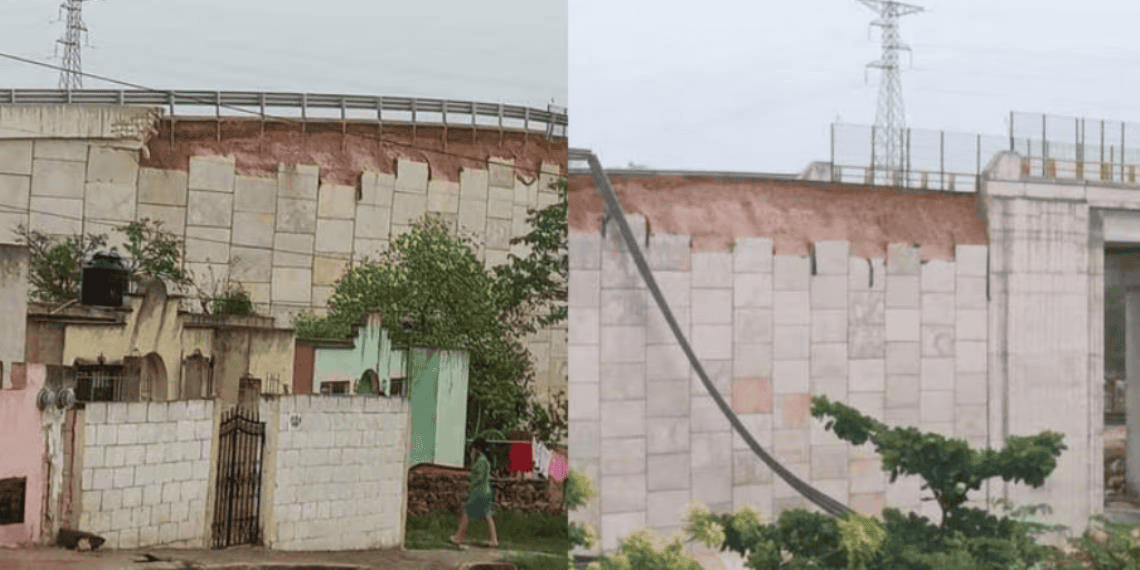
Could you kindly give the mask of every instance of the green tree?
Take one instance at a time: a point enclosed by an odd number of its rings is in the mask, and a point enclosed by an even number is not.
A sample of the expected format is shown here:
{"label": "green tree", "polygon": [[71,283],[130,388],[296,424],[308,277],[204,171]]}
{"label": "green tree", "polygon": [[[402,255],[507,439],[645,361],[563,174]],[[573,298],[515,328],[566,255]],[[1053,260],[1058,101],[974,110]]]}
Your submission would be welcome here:
{"label": "green tree", "polygon": [[17,241],[28,248],[29,256],[29,281],[31,298],[45,302],[65,302],[79,299],[83,266],[97,252],[106,246],[107,236],[90,234],[69,236],[62,236],[47,234],[32,230],[21,224],[16,227]]}
{"label": "green tree", "polygon": [[993,570],[1026,569],[1049,559],[1053,551],[1035,540],[1041,533],[1060,529],[1020,518],[1042,507],[1019,508],[1000,517],[983,510],[964,507],[970,491],[979,489],[983,481],[994,477],[1039,487],[1056,467],[1056,460],[1064,449],[1061,433],[1044,432],[1039,435],[1009,438],[1003,450],[973,450],[963,441],[918,431],[914,428],[891,428],[845,405],[818,396],[813,399],[812,416],[826,421],[826,428],[853,445],[873,444],[882,458],[882,467],[893,484],[899,475],[918,475],[942,510],[941,520],[935,525],[925,517],[892,509],[884,509],[882,522],[851,513],[835,518],[799,509],[786,511],[772,524],[762,524],[756,514],[746,510],[731,514],[710,514],[706,509],[689,511],[688,531],[705,543],[741,554],[752,569],[815,568],[878,570],[946,570],[963,568]]}
{"label": "green tree", "polygon": [[508,263],[494,268],[495,280],[493,289],[501,316],[511,324],[511,329],[517,333],[533,333],[540,327],[564,322],[567,317],[568,276],[567,181],[561,179],[552,186],[559,198],[557,202],[540,210],[528,209],[528,221],[532,229],[527,235],[510,239],[511,245],[524,244],[529,248],[524,258],[511,254]]}
{"label": "green tree", "polygon": [[[48,302],[64,302],[79,299],[83,268],[96,252],[106,248],[108,236],[104,234],[93,234],[62,236],[33,231],[21,224],[16,229],[19,243],[26,245],[29,251],[29,277],[32,298]],[[174,234],[163,229],[160,221],[145,218],[113,228],[126,238],[124,245],[126,255],[123,259],[130,278],[136,282],[149,278],[160,278],[179,285],[188,285],[192,281],[181,268],[181,243]]]}
{"label": "green tree", "polygon": [[533,376],[528,354],[513,332],[499,318],[499,311],[493,296],[494,276],[473,253],[474,244],[469,238],[455,235],[441,218],[429,215],[417,221],[408,232],[396,238],[386,252],[353,268],[340,278],[329,301],[329,314],[324,318],[302,317],[297,322],[297,336],[311,338],[344,338],[369,312],[378,311],[395,347],[415,346],[467,350],[470,356],[468,427],[469,437],[490,426],[505,431],[518,427],[526,415],[526,386]]}
{"label": "green tree", "polygon": [[826,397],[818,396],[813,399],[812,415],[818,419],[826,418],[825,428],[834,432],[839,438],[858,446],[870,440],[882,458],[882,468],[889,473],[892,484],[901,475],[918,475],[925,481],[923,489],[930,491],[942,512],[940,527],[944,528],[967,500],[968,493],[979,489],[987,479],[998,477],[1008,482],[1023,482],[1039,488],[1056,467],[1057,459],[1066,447],[1063,443],[1063,434],[1048,431],[1034,436],[1009,436],[1004,449],[971,449],[965,441],[931,433],[923,433],[912,427],[890,427],[841,403],[829,401]]}
{"label": "green tree", "polygon": [[126,264],[132,278],[137,281],[149,278],[159,278],[178,285],[191,285],[192,281],[188,274],[182,268],[181,241],[171,232],[164,229],[161,221],[145,218],[113,228],[125,236]]}
{"label": "green tree", "polygon": [[[565,392],[556,393],[548,404],[530,400],[534,374],[529,352],[521,342],[528,333],[565,321],[568,282],[567,183],[561,179],[552,186],[560,199],[545,208],[528,210],[529,233],[511,239],[511,245],[526,244],[526,255],[509,255],[507,263],[488,271],[472,252],[477,245],[471,238],[454,234],[443,220],[434,216],[424,216],[407,233],[396,238],[387,252],[347,272],[337,283],[326,318],[303,316],[297,323],[298,336],[314,338],[344,338],[368,311],[379,311],[395,347],[418,346],[467,349],[471,357],[469,385],[468,437],[489,429],[503,433],[527,424],[540,441],[552,442],[564,439],[568,430]],[[400,323],[410,323],[411,332],[405,332]]]}

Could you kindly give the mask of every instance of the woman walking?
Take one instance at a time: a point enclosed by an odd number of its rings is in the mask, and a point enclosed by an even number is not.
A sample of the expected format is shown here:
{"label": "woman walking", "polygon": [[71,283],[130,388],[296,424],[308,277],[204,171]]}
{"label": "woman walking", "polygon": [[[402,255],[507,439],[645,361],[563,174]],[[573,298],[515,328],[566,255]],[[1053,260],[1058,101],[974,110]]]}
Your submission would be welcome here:
{"label": "woman walking", "polygon": [[487,450],[487,443],[482,437],[478,437],[471,443],[470,455],[474,464],[469,478],[470,484],[465,505],[462,512],[459,527],[455,535],[451,536],[451,541],[461,549],[465,548],[467,526],[470,520],[487,519],[489,534],[489,540],[485,545],[491,548],[496,548],[498,544],[495,525],[493,520],[494,500],[493,490],[490,485],[490,464],[485,454]]}

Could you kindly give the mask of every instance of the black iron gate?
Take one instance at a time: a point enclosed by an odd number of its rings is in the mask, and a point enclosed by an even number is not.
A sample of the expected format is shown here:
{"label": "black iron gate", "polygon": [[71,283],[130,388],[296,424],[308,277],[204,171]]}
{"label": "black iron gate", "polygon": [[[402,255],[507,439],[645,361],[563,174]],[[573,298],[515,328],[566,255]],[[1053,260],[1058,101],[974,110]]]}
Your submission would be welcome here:
{"label": "black iron gate", "polygon": [[242,544],[258,544],[260,540],[260,493],[263,455],[265,436],[265,423],[258,421],[255,411],[239,406],[223,414],[219,430],[219,450],[213,530],[213,547],[220,548]]}

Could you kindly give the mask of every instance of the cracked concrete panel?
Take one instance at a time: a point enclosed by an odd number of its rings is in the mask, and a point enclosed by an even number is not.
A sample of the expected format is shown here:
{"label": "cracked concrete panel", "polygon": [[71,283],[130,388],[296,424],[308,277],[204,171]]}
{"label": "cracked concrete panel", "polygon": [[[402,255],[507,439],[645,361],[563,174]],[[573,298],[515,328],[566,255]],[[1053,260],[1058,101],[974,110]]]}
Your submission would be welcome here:
{"label": "cracked concrete panel", "polygon": [[323,218],[351,219],[355,218],[356,198],[356,190],[353,186],[325,184],[320,186],[318,204],[318,217]]}
{"label": "cracked concrete panel", "polygon": [[186,227],[186,239],[185,243],[186,253],[185,257],[187,262],[208,262],[225,264],[229,262],[230,246],[230,229],[190,226]]}
{"label": "cracked concrete panel", "polygon": [[256,282],[267,283],[271,280],[272,258],[272,251],[268,249],[234,246],[231,250],[231,279],[244,282]]}
{"label": "cracked concrete panel", "polygon": [[89,146],[86,142],[71,140],[35,140],[33,159],[52,159],[79,162],[86,162],[89,152]]}
{"label": "cracked concrete panel", "polygon": [[409,193],[426,194],[429,178],[429,165],[425,163],[402,159],[397,160],[397,170],[395,182],[395,191],[400,192]]}
{"label": "cracked concrete panel", "polygon": [[278,182],[276,178],[266,177],[236,176],[234,184],[234,211],[269,213],[275,213],[276,207]]}
{"label": "cracked concrete panel", "polygon": [[29,228],[36,231],[65,234],[76,234],[81,233],[83,208],[84,204],[82,199],[37,196],[33,194],[29,201]]}
{"label": "cracked concrete panel", "polygon": [[427,198],[426,193],[422,194],[415,194],[400,192],[396,192],[393,199],[392,217],[391,222],[394,226],[409,226],[426,214]]}
{"label": "cracked concrete panel", "polygon": [[228,228],[232,227],[233,195],[225,193],[190,190],[187,209],[187,221],[188,225]]}
{"label": "cracked concrete panel", "polygon": [[101,219],[128,222],[135,219],[136,187],[132,185],[105,183],[88,183],[85,194],[85,217],[89,219]]}
{"label": "cracked concrete panel", "polygon": [[385,240],[389,239],[390,223],[390,209],[386,207],[361,204],[356,206],[354,232],[356,238]]}
{"label": "cracked concrete panel", "polygon": [[352,249],[354,222],[350,220],[319,219],[317,222],[315,247],[317,252],[325,252],[350,254]]}
{"label": "cracked concrete panel", "polygon": [[317,204],[316,200],[303,200],[287,198],[278,198],[278,203],[276,220],[277,222],[276,231],[281,233],[304,234],[314,234],[316,230],[316,216]]}
{"label": "cracked concrete panel", "polygon": [[273,266],[304,267],[311,267],[313,254],[314,238],[313,234],[291,234],[279,232],[275,234]]}
{"label": "cracked concrete panel", "polygon": [[32,175],[32,140],[2,140],[0,144],[0,174]]}
{"label": "cracked concrete panel", "polygon": [[233,243],[237,245],[272,248],[274,239],[275,227],[275,215],[270,213],[234,211],[233,216]]}
{"label": "cracked concrete panel", "polygon": [[498,157],[493,157],[488,160],[488,182],[489,186],[512,189],[513,192],[515,179],[514,160],[510,159]]}
{"label": "cracked concrete panel", "polygon": [[87,182],[115,183],[136,187],[138,179],[139,163],[139,152],[135,150],[126,150],[95,145],[91,147],[87,168]]}
{"label": "cracked concrete panel", "polygon": [[488,196],[489,175],[487,170],[463,168],[460,172],[460,177],[459,186],[461,199],[470,199],[480,201],[486,203]]}
{"label": "cracked concrete panel", "polygon": [[224,193],[233,193],[235,175],[234,168],[235,163],[233,156],[196,156],[190,158],[188,185],[191,190],[205,190]]}
{"label": "cracked concrete panel", "polygon": [[309,304],[311,300],[311,280],[312,270],[303,268],[274,267],[272,271],[271,294],[273,302],[283,302]]}
{"label": "cracked concrete panel", "polygon": [[491,218],[487,218],[485,244],[488,249],[499,250],[507,250],[510,246],[509,242],[511,238],[511,226],[509,221]]}
{"label": "cracked concrete panel", "polygon": [[139,172],[139,201],[145,203],[168,206],[186,206],[188,193],[187,173],[181,171],[150,168],[141,168]]}
{"label": "cracked concrete panel", "polygon": [[31,176],[0,174],[0,204],[7,207],[24,210],[28,209],[31,184]]}
{"label": "cracked concrete panel", "polygon": [[444,180],[433,180],[428,183],[427,198],[427,211],[446,213],[457,213],[459,208],[459,201],[460,197],[458,184]]}
{"label": "cracked concrete panel", "polygon": [[335,257],[323,256],[319,256],[314,257],[313,266],[314,275],[313,273],[314,285],[323,286],[332,286],[341,278],[348,269],[348,259]]}
{"label": "cracked concrete panel", "polygon": [[179,206],[166,206],[141,203],[137,205],[137,214],[139,220],[146,219],[156,220],[162,223],[162,228],[167,231],[171,232],[177,236],[181,236],[184,232],[186,212],[185,207]]}
{"label": "cracked concrete panel", "polygon": [[31,187],[31,195],[61,198],[82,198],[84,189],[86,163],[80,162],[45,159],[34,159]]}
{"label": "cracked concrete panel", "polygon": [[478,236],[484,235],[487,221],[487,205],[485,201],[477,200],[461,199],[459,203],[458,223],[462,231],[469,231],[474,233]]}
{"label": "cracked concrete panel", "polygon": [[292,167],[283,167],[279,169],[277,178],[278,184],[277,197],[286,198],[316,201],[318,197],[319,179],[319,167],[314,165],[297,165]]}

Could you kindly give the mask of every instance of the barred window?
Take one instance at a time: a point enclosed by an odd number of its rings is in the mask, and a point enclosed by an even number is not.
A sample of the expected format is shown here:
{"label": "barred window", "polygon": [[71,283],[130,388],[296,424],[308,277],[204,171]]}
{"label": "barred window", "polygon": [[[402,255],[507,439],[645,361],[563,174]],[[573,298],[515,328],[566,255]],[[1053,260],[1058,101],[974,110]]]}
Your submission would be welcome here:
{"label": "barred window", "polygon": [[138,401],[139,392],[139,377],[137,367],[120,365],[78,365],[76,369],[76,396],[79,401],[89,402],[108,401]]}
{"label": "barred window", "polygon": [[349,382],[345,381],[337,381],[333,382],[321,382],[321,393],[326,395],[347,394],[349,393]]}

